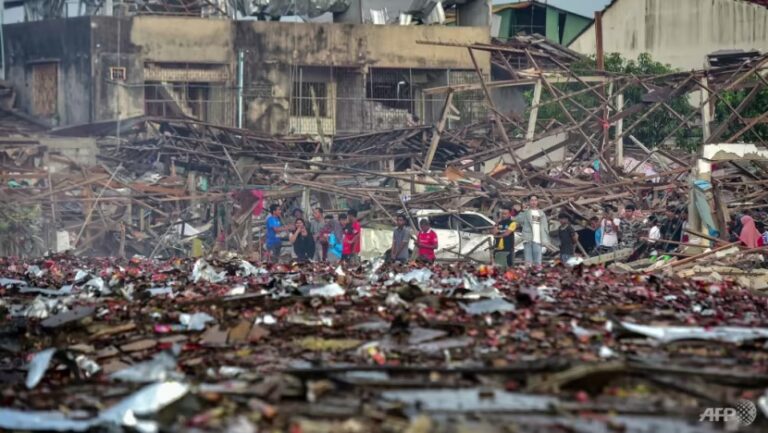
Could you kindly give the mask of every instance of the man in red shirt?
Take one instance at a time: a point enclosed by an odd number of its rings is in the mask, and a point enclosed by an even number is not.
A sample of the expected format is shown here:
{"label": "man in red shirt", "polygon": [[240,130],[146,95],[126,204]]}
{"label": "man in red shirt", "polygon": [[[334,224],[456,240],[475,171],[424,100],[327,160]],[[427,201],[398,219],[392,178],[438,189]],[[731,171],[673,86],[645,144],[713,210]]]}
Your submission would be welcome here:
{"label": "man in red shirt", "polygon": [[418,249],[418,260],[433,263],[436,257],[435,251],[438,247],[438,241],[437,234],[431,229],[429,220],[425,218],[420,221],[420,231],[418,235],[416,245]]}
{"label": "man in red shirt", "polygon": [[342,256],[342,260],[353,262],[357,262],[358,260],[361,249],[361,226],[357,218],[357,211],[351,208],[347,213],[348,221],[344,231],[343,247]]}

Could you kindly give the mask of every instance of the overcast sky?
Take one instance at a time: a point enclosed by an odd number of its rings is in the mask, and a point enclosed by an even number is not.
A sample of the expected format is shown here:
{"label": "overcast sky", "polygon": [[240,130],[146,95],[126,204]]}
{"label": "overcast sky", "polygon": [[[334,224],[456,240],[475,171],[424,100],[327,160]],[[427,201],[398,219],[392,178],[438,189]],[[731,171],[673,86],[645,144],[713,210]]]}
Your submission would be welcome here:
{"label": "overcast sky", "polygon": [[[583,15],[593,17],[595,11],[603,9],[612,0],[538,0],[542,3],[548,3],[559,8]],[[516,3],[516,0],[494,0],[494,4]]]}

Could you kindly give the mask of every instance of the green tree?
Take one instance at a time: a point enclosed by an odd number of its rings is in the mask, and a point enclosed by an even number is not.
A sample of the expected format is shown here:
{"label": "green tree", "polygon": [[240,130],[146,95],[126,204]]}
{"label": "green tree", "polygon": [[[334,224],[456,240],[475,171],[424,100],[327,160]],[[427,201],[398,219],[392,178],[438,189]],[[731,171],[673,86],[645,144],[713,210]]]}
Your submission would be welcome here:
{"label": "green tree", "polygon": [[[735,110],[751,92],[752,88],[743,89],[723,92],[720,99],[717,99],[715,106],[715,123],[712,127],[713,133],[719,124],[728,120],[732,113],[725,101]],[[743,109],[739,114],[747,122],[762,115],[768,111],[768,88],[763,87]],[[768,124],[762,123],[758,123],[752,130],[747,132],[737,139],[746,142],[758,142],[768,139]],[[720,134],[717,141],[725,141],[741,130],[745,125],[735,117],[728,125],[722,134]]]}
{"label": "green tree", "polygon": [[[679,125],[680,120],[664,107],[659,107],[629,132],[647,147],[655,147]],[[605,59],[605,69],[607,73],[630,74],[642,77],[661,75],[675,71],[671,66],[654,61],[648,53],[640,54],[637,59],[626,59],[617,53],[609,53]],[[590,110],[599,107],[599,99],[590,91],[574,97],[572,101],[564,99],[563,104],[577,121],[588,115],[575,104],[577,103]],[[683,148],[693,148],[700,140],[700,129],[687,125],[675,133],[676,143]],[[569,120],[558,103],[551,103],[541,107],[539,111],[539,119],[553,119],[565,125],[570,124]],[[631,85],[624,90],[624,109],[642,102],[642,97],[651,91],[641,85]],[[686,95],[682,95],[669,101],[667,105],[684,118],[695,109],[688,103]],[[580,75],[593,75],[597,65],[593,56],[571,66],[572,70]],[[584,88],[582,84],[574,83],[553,85],[564,93],[571,93]],[[648,110],[644,109],[630,115],[624,119],[625,128],[634,123]],[[552,99],[552,95],[545,91],[542,95],[542,103]],[[532,90],[527,93],[529,103],[532,98]],[[661,80],[657,85],[663,86]]]}

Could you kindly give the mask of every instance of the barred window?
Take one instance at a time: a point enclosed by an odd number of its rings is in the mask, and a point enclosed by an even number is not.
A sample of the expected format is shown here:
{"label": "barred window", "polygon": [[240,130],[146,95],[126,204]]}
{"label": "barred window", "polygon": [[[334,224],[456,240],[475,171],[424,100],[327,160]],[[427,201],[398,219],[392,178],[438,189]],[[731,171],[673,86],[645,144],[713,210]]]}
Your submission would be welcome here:
{"label": "barred window", "polygon": [[306,117],[314,117],[315,115],[313,108],[312,91],[313,89],[319,117],[329,117],[328,112],[328,88],[327,83],[317,82],[294,82],[293,87],[293,93],[291,103],[291,116]]}

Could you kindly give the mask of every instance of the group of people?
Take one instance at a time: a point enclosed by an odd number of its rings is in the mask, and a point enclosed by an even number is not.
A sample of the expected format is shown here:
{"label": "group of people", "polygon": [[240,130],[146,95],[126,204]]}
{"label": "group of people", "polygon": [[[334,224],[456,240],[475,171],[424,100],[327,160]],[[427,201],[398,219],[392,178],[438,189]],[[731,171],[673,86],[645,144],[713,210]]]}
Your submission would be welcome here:
{"label": "group of people", "polygon": [[290,221],[283,221],[282,208],[277,204],[272,204],[269,209],[269,215],[266,220],[266,235],[265,239],[266,255],[270,262],[275,263],[280,262],[283,251],[283,244],[286,239],[292,246],[295,259],[300,262],[317,261],[325,261],[333,263],[341,261],[358,261],[361,245],[361,226],[357,218],[357,211],[353,209],[339,215],[338,220],[332,215],[325,215],[324,210],[318,207],[313,209],[311,219],[307,222],[301,209],[296,209],[292,212]]}
{"label": "group of people", "polygon": [[[628,261],[669,252],[688,243],[687,208],[668,206],[663,216],[651,215],[646,217],[631,203],[624,206],[623,212],[619,215],[616,208],[609,204],[604,206],[602,216],[592,216],[579,231],[574,228],[571,214],[563,212],[558,215],[559,226],[557,233],[560,261],[566,263],[576,255],[591,256],[605,254],[623,248],[633,249]],[[266,223],[265,245],[268,259],[275,264],[281,258],[284,241],[292,245],[295,258],[299,262],[318,261],[335,263],[341,261],[358,262],[360,253],[362,233],[357,211],[353,209],[338,215],[338,219],[324,213],[323,208],[314,208],[310,219],[306,220],[301,209],[294,209],[288,222],[283,220],[280,205],[272,204]],[[506,253],[506,266],[514,266],[515,236],[520,236],[526,266],[541,266],[544,249],[550,244],[550,226],[546,213],[539,208],[538,196],[532,194],[524,202],[524,209],[518,213],[512,206],[504,206],[501,218],[493,230],[496,241],[496,252]],[[430,263],[435,261],[439,242],[428,218],[418,220],[418,232],[414,237],[415,252],[410,249],[412,234],[407,215],[400,214],[396,218],[396,226],[393,231],[391,247],[386,255],[388,260],[405,263],[414,258],[420,261]],[[756,221],[747,210],[744,214],[735,215],[729,227],[731,242],[739,241],[750,249],[768,245],[768,232],[762,223]]]}
{"label": "group of people", "polygon": [[[586,256],[595,256],[626,248],[631,249],[629,261],[670,252],[689,243],[687,208],[672,205],[668,206],[663,215],[644,215],[631,203],[625,205],[621,215],[613,205],[604,206],[602,216],[592,216],[579,231],[574,228],[571,215],[564,213],[558,214],[559,225],[558,234],[560,259],[564,264],[577,253]],[[505,207],[494,231],[497,252],[507,252],[507,266],[514,264],[515,232],[520,231],[526,265],[541,265],[542,246],[550,245],[547,215],[538,208],[538,196],[530,195],[524,205],[524,210],[518,213],[510,206]],[[740,241],[745,247],[756,248],[768,244],[768,231],[762,223],[755,221],[747,210],[744,214],[735,215],[729,228],[731,242]],[[716,237],[719,233],[708,233]]]}

